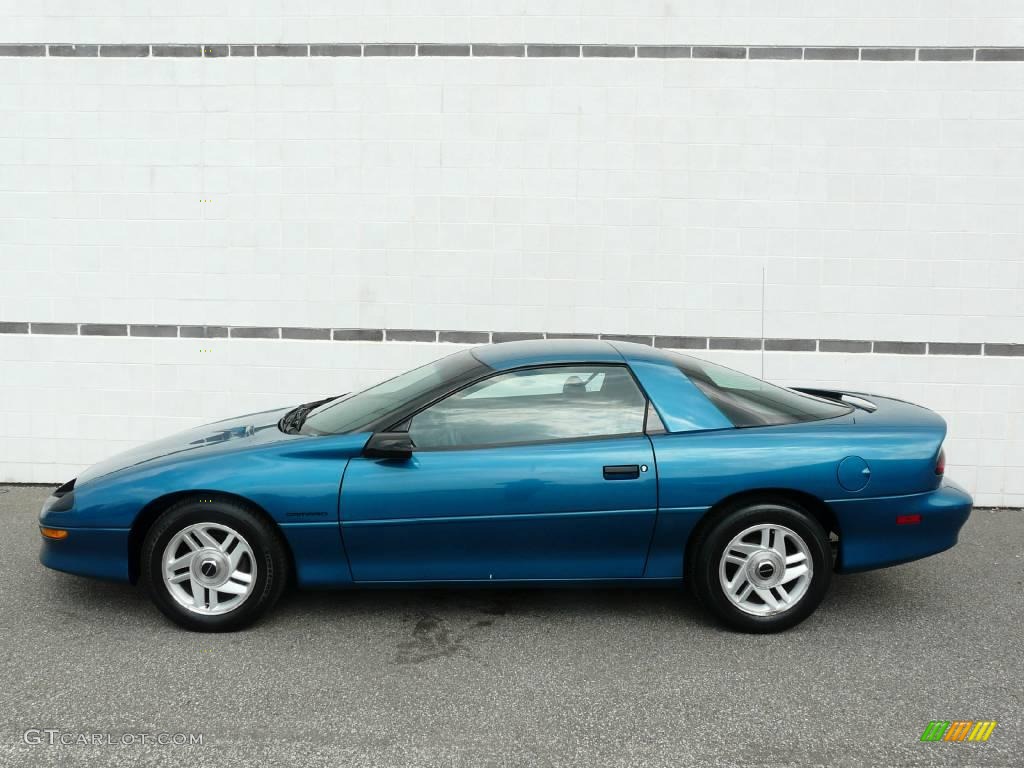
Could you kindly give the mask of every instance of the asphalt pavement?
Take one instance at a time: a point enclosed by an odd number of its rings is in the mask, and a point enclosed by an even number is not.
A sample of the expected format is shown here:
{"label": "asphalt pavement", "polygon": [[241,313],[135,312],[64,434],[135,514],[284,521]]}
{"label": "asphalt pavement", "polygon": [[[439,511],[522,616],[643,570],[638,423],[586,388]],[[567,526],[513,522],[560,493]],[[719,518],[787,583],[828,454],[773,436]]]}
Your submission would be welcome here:
{"label": "asphalt pavement", "polygon": [[[688,596],[675,589],[631,589],[289,592],[270,616],[246,632],[224,635],[194,634],[175,628],[132,586],[97,582],[50,571],[39,565],[36,515],[47,488],[0,486],[0,766],[238,765],[451,767],[522,766],[1024,766],[1024,514],[1021,510],[976,510],[953,550],[910,565],[837,578],[818,612],[796,629],[772,637],[735,634],[715,626]],[[987,743],[921,742],[920,735],[931,720],[997,720]],[[202,739],[201,745],[158,744],[181,739]]]}

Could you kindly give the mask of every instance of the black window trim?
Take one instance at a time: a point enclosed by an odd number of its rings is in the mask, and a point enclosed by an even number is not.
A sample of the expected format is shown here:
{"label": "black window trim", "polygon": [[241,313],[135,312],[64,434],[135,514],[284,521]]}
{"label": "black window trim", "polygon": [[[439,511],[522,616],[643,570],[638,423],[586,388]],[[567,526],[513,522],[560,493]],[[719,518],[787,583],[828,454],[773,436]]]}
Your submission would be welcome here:
{"label": "black window trim", "polygon": [[647,428],[648,409],[652,402],[635,373],[627,362],[603,361],[589,361],[585,360],[550,363],[536,363],[504,369],[489,369],[489,372],[473,380],[462,383],[412,412],[404,414],[399,420],[391,422],[387,428],[379,431],[390,432],[408,432],[408,422],[424,411],[463,390],[497,376],[521,371],[592,366],[623,368],[627,371],[644,400],[644,415],[642,431],[609,435],[586,436],[530,441],[522,441],[460,446],[445,446],[434,448],[416,448],[415,451],[423,453],[494,449],[518,446],[533,446],[588,441],[586,442],[633,437],[648,437]]}

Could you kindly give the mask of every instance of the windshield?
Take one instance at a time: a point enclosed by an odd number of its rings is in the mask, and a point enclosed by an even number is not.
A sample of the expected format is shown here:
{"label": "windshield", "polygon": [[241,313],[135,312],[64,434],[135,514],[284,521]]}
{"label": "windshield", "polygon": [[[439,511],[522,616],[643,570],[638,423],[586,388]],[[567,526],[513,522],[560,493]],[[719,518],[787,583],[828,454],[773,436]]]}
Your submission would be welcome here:
{"label": "windshield", "polygon": [[774,385],[743,373],[699,359],[673,354],[677,366],[715,405],[737,427],[778,425],[832,418],[848,413],[853,409],[848,406]]}
{"label": "windshield", "polygon": [[355,432],[370,428],[380,420],[393,414],[397,417],[400,411],[426,403],[458,383],[488,369],[467,350],[465,350],[407,372],[357,393],[334,400],[312,411],[303,422],[300,434],[338,434]]}

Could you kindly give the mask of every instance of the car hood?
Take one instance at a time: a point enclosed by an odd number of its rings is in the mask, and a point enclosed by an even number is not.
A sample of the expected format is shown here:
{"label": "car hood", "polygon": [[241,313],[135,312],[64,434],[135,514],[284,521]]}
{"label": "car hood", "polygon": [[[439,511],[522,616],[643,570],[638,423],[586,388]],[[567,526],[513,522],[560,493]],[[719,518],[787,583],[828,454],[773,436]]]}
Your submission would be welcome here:
{"label": "car hood", "polygon": [[118,471],[174,455],[212,454],[285,440],[297,439],[301,436],[282,433],[278,428],[278,420],[294,406],[238,416],[198,427],[157,440],[117,454],[90,467],[78,475],[76,482],[79,485]]}

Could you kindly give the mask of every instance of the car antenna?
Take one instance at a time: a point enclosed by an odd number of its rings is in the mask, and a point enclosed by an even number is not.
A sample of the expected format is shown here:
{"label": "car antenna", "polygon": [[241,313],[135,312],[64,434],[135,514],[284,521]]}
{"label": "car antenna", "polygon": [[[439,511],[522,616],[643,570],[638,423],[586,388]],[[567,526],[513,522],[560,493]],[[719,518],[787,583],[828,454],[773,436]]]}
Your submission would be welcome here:
{"label": "car antenna", "polygon": [[765,306],[766,284],[766,265],[762,263],[761,320],[761,378],[763,381],[765,374]]}

